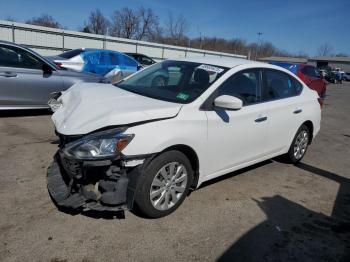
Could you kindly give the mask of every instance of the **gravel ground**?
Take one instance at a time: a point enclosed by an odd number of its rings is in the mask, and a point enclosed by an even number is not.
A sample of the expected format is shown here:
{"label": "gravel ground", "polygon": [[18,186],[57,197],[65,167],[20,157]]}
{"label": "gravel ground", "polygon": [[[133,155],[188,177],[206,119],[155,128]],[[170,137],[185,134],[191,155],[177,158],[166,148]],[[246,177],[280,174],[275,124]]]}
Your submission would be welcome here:
{"label": "gravel ground", "polygon": [[0,117],[0,261],[179,261],[350,261],[350,92],[350,83],[340,85],[330,85],[323,113],[322,128],[301,164],[297,166],[289,165],[273,160],[228,175],[206,184],[191,194],[176,212],[165,218],[154,220],[141,218],[129,212],[125,212],[125,218],[93,213],[71,215],[58,211],[50,199],[46,187],[46,171],[57,148],[56,140],[49,114],[45,111],[9,113]]}

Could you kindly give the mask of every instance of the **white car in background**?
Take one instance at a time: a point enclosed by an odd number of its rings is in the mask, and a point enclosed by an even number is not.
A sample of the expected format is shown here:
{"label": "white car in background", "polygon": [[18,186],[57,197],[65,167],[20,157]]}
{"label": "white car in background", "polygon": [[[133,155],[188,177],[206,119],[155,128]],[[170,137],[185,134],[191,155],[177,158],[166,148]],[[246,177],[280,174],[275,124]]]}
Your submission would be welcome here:
{"label": "white car in background", "polygon": [[[60,142],[59,149],[48,171],[48,189],[53,199],[59,207],[78,209],[109,210],[135,209],[147,216],[155,218],[167,215],[179,207],[191,189],[196,189],[204,182],[228,173],[280,155],[284,156],[291,164],[302,160],[310,143],[320,129],[321,109],[318,93],[308,88],[304,83],[288,70],[272,65],[240,59],[206,58],[167,60],[144,69],[115,85],[83,84],[76,85],[60,96],[54,104],[56,110],[52,117]],[[165,82],[149,80],[168,70],[169,79]]]}

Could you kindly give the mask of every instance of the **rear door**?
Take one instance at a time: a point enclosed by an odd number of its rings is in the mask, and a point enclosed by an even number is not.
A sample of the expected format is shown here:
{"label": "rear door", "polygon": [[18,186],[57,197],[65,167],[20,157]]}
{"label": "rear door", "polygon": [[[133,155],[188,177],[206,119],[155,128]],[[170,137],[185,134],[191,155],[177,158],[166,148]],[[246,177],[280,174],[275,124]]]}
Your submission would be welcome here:
{"label": "rear door", "polygon": [[[47,103],[51,93],[57,91],[62,90],[63,82],[59,74],[45,62],[35,55],[24,49],[9,45],[0,44],[0,106],[8,108],[31,107],[47,107]],[[44,65],[53,71],[44,73],[43,69]]]}
{"label": "rear door", "polygon": [[292,76],[282,71],[271,69],[263,69],[263,93],[262,100],[267,107],[269,119],[268,123],[267,144],[267,149],[269,154],[279,153],[289,147],[291,142],[303,118],[304,110],[304,104],[302,103],[299,95],[302,91],[302,84]]}

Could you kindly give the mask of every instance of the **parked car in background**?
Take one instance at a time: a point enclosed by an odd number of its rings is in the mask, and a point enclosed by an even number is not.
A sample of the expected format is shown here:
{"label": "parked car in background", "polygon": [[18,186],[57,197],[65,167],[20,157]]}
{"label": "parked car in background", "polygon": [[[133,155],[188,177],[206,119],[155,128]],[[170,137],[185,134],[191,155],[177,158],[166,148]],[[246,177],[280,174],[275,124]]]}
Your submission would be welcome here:
{"label": "parked car in background", "polygon": [[325,98],[326,92],[326,88],[327,82],[325,81],[320,73],[317,68],[311,65],[295,63],[279,62],[270,62],[270,64],[272,64],[283,67],[283,68],[287,69],[292,72],[296,75],[309,87],[314,90],[318,92],[319,96],[323,99]]}
{"label": "parked car in background", "polygon": [[102,83],[109,81],[105,78],[95,74],[81,73],[69,70],[61,70],[52,63],[33,51],[25,47],[12,43],[4,41],[0,41],[0,110],[9,109],[27,109],[48,108],[47,102],[50,98],[51,93],[66,90],[74,84],[81,82],[97,82]]}
{"label": "parked car in background", "polygon": [[327,75],[327,71],[324,69],[319,69],[320,75],[321,75],[323,79],[325,79]]}
{"label": "parked car in background", "polygon": [[140,66],[138,62],[132,58],[122,53],[116,51],[97,49],[83,48],[79,48],[81,49],[76,49],[65,52],[56,56],[46,57],[55,63],[58,67],[72,69],[81,72],[86,72],[95,73],[107,77],[113,83],[115,83],[139,70]]}
{"label": "parked car in background", "polygon": [[348,72],[343,75],[343,79],[346,81],[350,81],[350,72]]}
{"label": "parked car in background", "polygon": [[150,66],[151,65],[157,62],[155,61],[151,58],[145,55],[137,53],[124,53],[127,55],[133,58],[144,67]]}
{"label": "parked car in background", "polygon": [[[126,208],[135,209],[147,216],[155,218],[165,216],[177,209],[186,197],[191,189],[196,189],[204,182],[245,167],[283,154],[285,159],[292,163],[300,161],[306,153],[308,146],[320,129],[321,114],[320,99],[317,93],[306,86],[302,81],[289,71],[277,66],[241,59],[209,58],[202,57],[162,61],[143,70],[114,85],[83,84],[75,86],[57,98],[58,107],[52,117],[60,141],[58,151],[51,166],[48,170],[48,190],[56,204],[63,208],[112,211],[121,210]],[[169,78],[166,84],[158,85],[153,79],[161,76],[165,70]]]}

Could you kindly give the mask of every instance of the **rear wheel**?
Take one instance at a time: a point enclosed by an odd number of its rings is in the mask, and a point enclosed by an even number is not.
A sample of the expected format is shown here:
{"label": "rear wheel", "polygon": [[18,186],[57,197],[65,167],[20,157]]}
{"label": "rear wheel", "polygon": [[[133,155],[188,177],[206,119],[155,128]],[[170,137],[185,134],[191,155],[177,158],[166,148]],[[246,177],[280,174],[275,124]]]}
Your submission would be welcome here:
{"label": "rear wheel", "polygon": [[288,152],[285,156],[288,162],[292,163],[296,163],[300,161],[304,156],[307,150],[309,144],[310,138],[310,132],[306,125],[302,125],[297,132],[290,147]]}
{"label": "rear wheel", "polygon": [[189,160],[184,154],[178,151],[168,151],[158,156],[143,170],[143,174],[140,178],[138,189],[135,194],[135,203],[138,209],[142,214],[153,218],[157,218],[165,216],[176,210],[184,200],[188,193],[193,177],[193,171]]}

